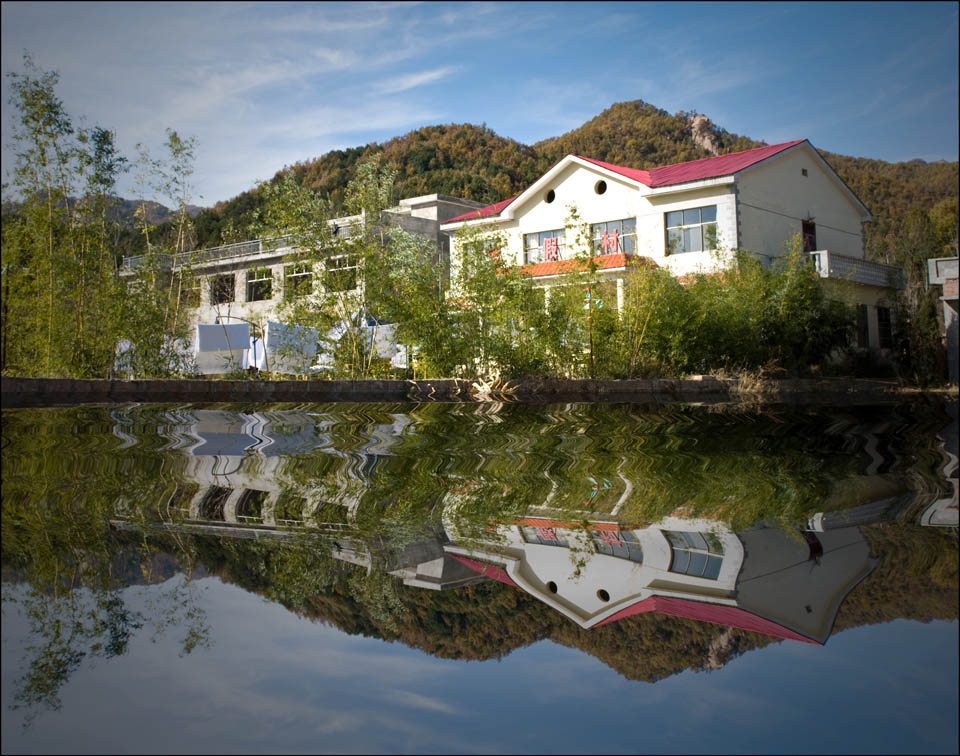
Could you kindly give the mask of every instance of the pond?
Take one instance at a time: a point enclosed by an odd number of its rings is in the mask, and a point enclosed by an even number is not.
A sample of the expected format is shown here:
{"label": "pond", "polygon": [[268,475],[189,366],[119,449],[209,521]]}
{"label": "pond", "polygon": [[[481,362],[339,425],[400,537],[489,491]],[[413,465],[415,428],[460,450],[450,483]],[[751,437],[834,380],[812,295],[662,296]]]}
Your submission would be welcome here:
{"label": "pond", "polygon": [[3,753],[221,752],[555,752],[956,753],[958,746],[957,403],[926,397],[910,403],[838,407],[555,404],[128,405],[3,410]]}

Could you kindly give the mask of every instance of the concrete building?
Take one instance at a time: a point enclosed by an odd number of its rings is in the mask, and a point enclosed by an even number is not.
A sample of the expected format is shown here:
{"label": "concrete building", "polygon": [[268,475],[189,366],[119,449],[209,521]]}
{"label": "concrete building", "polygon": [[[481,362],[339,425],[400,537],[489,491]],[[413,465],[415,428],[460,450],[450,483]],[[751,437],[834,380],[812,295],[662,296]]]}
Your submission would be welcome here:
{"label": "concrete building", "polygon": [[[322,263],[298,262],[301,253],[291,237],[262,239],[198,250],[161,257],[161,264],[174,275],[184,275],[190,286],[184,295],[186,302],[195,306],[191,349],[195,354],[200,344],[196,325],[253,323],[257,332],[249,335],[263,338],[267,323],[278,320],[278,306],[284,296],[297,296],[317,290],[342,293],[347,296],[359,295],[361,278],[357,274],[357,261],[348,255],[332,255]],[[449,236],[440,229],[441,223],[465,211],[480,208],[481,203],[440,194],[433,194],[401,200],[397,207],[384,211],[381,219],[389,227],[399,228],[422,237],[436,245],[438,266],[445,272],[449,265]],[[348,239],[365,232],[370,224],[365,214],[329,220],[331,236]],[[124,258],[121,276],[134,276],[145,261],[145,256]],[[228,372],[226,369],[205,372]]]}
{"label": "concrete building", "polygon": [[928,285],[942,287],[942,294],[940,298],[942,309],[944,337],[946,344],[949,383],[956,385],[960,380],[960,325],[958,325],[958,299],[960,299],[960,282],[958,268],[958,256],[928,259]]}
{"label": "concrete building", "polygon": [[[506,238],[500,255],[505,264],[521,266],[542,286],[548,288],[577,267],[573,258],[578,252],[594,254],[600,279],[616,287],[617,307],[622,308],[624,287],[632,264],[639,261],[667,268],[677,277],[716,270],[729,261],[734,249],[746,249],[767,263],[786,253],[788,240],[799,234],[818,272],[838,297],[853,298],[860,309],[859,346],[891,348],[891,305],[896,289],[902,287],[902,269],[865,260],[863,224],[871,220],[870,212],[805,139],[648,170],[632,169],[569,154],[517,197],[457,216],[442,224],[443,231],[453,234],[472,225]],[[577,250],[569,219],[572,206],[588,230],[593,250]],[[451,266],[457,269],[459,252],[454,239]]]}

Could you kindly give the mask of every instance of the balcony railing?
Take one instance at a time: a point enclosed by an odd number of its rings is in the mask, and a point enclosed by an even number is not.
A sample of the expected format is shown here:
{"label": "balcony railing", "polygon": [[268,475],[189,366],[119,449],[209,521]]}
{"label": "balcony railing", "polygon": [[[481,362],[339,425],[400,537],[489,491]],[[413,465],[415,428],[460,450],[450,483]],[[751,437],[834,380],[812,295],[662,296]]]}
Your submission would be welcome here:
{"label": "balcony railing", "polygon": [[855,283],[892,288],[903,288],[904,284],[902,267],[895,266],[859,258],[852,258],[823,250],[810,253],[819,276],[823,278],[847,280]]}
{"label": "balcony railing", "polygon": [[[165,270],[176,269],[190,265],[206,264],[239,257],[246,258],[261,256],[273,253],[279,249],[296,246],[297,239],[293,234],[274,238],[255,240],[184,252],[175,255],[159,254],[153,256],[158,266]],[[362,216],[352,216],[331,222],[333,233],[344,238],[349,238],[355,235],[363,220]],[[147,255],[124,257],[121,272],[131,273],[144,266],[148,259]]]}

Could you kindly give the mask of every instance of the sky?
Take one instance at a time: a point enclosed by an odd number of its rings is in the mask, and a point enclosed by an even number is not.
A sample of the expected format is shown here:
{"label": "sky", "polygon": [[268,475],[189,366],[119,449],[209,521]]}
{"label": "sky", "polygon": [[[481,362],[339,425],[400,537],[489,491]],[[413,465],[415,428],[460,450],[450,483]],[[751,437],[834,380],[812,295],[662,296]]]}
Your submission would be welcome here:
{"label": "sky", "polygon": [[[575,129],[616,102],[642,99],[669,112],[697,111],[730,132],[773,143],[804,137],[826,151],[890,161],[958,160],[958,3],[384,3],[107,3],[3,2],[2,7],[3,180],[14,165],[8,72],[23,72],[23,53],[28,51],[40,69],[59,72],[58,93],[76,124],[114,129],[121,152],[133,159],[138,142],[160,158],[168,127],[196,139],[193,204],[209,206],[240,194],[284,167],[334,150],[384,141],[430,124],[483,123],[500,135],[528,144]],[[121,195],[135,196],[132,172],[121,180]]]}
{"label": "sky", "polygon": [[[23,730],[24,710],[11,710],[15,680],[23,673],[24,643],[35,642],[16,604],[4,603],[0,716],[3,753],[698,753],[957,753],[957,622],[900,620],[836,632],[823,647],[787,641],[750,651],[714,672],[685,671],[652,684],[628,680],[587,653],[544,640],[485,663],[438,658],[398,643],[343,633],[332,626],[311,622],[238,587],[210,578],[194,582],[189,601],[204,612],[211,646],[179,654],[183,627],[175,623],[157,638],[149,624],[134,634],[127,654],[108,660],[86,658],[61,690],[62,709],[42,712],[31,728]],[[153,618],[180,577],[161,585],[125,589],[127,607]]]}

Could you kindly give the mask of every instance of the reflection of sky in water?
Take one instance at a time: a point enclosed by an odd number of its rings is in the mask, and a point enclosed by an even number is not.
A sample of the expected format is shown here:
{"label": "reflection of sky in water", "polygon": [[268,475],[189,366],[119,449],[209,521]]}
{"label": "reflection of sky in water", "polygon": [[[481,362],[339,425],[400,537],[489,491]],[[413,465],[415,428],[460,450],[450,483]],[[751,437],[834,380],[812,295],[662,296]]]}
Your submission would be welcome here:
{"label": "reflection of sky in water", "polygon": [[[19,712],[9,712],[13,681],[19,674],[24,625],[12,603],[3,606],[3,752],[413,752],[945,752],[957,752],[958,623],[937,621],[925,624],[902,620],[835,633],[824,648],[784,641],[749,653],[710,673],[685,672],[652,684],[631,682],[589,655],[545,641],[516,651],[498,662],[463,662],[439,659],[400,644],[344,634],[334,628],[302,619],[276,604],[212,578],[199,582],[214,644],[179,658],[177,627],[153,644],[147,631],[136,634],[125,658],[83,664],[62,691],[62,711],[42,713],[24,735]],[[144,597],[157,596],[161,586],[127,589],[128,604],[146,613]]]}

